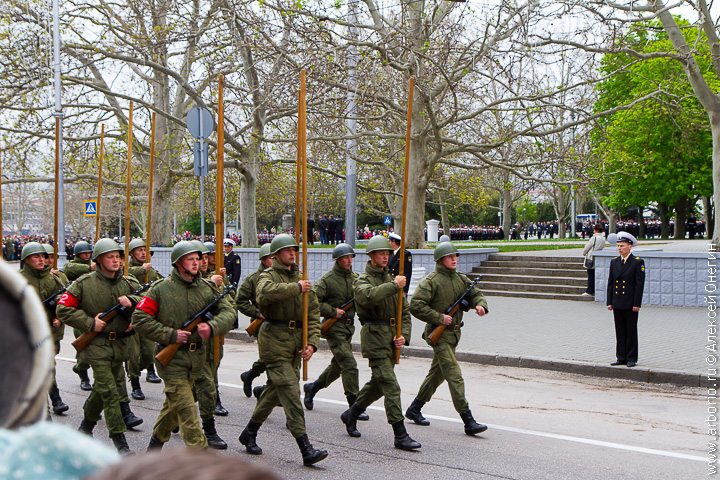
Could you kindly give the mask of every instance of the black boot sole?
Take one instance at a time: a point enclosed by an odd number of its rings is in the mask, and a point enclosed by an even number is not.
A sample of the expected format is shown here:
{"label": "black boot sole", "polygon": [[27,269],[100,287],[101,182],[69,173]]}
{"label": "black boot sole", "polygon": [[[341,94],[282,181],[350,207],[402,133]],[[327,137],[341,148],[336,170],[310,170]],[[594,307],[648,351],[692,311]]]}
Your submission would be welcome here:
{"label": "black boot sole", "polygon": [[328,452],[323,450],[317,451],[316,455],[310,458],[303,458],[303,462],[304,466],[310,466],[323,460],[328,457]]}

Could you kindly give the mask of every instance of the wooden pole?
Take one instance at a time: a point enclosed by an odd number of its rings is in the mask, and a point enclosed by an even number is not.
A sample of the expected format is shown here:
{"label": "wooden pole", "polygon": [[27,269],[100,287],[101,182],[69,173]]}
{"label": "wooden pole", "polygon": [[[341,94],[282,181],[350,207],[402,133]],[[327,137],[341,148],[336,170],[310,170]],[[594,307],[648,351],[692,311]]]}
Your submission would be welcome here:
{"label": "wooden pole", "polygon": [[[298,122],[298,155],[301,177],[301,196],[300,228],[302,232],[302,280],[308,280],[307,223],[307,164],[306,141],[306,72],[303,68],[300,73],[300,88]],[[302,338],[303,352],[308,348],[308,322],[309,292],[303,292],[302,315]],[[308,377],[308,361],[303,359],[303,381],[307,381]]]}
{"label": "wooden pole", "polygon": [[4,239],[3,232],[4,234],[3,224],[2,217],[3,219],[2,200],[2,156],[0,156],[0,260],[5,258],[3,253]]}
{"label": "wooden pole", "polygon": [[[406,223],[407,213],[407,202],[409,179],[409,169],[412,115],[413,97],[415,82],[415,77],[410,77],[409,84],[407,113],[406,130],[406,141],[404,154],[404,170],[403,199],[401,223],[401,237],[399,255],[399,275],[404,277],[405,255]],[[397,301],[396,326],[396,337],[402,336],[402,323],[403,305],[404,289],[399,289]],[[401,346],[395,350],[395,363],[399,364],[400,360]]]}
{"label": "wooden pole", "polygon": [[55,250],[55,254],[52,260],[53,269],[57,269],[57,261],[60,254],[60,246],[58,245],[59,231],[59,224],[58,220],[59,214],[59,204],[60,200],[59,196],[60,162],[60,140],[61,118],[56,115],[55,132],[55,181],[54,204],[54,225],[53,238]]}
{"label": "wooden pole", "polygon": [[[152,240],[152,232],[151,228],[152,224],[152,204],[153,186],[155,157],[155,145],[156,123],[156,112],[152,112],[151,119],[151,130],[150,153],[149,176],[148,199],[148,204],[146,230],[146,260],[148,263],[152,262],[151,250]],[[149,269],[145,273],[145,283],[149,282]]]}
{"label": "wooden pole", "polygon": [[224,75],[220,74],[218,80],[218,113],[217,136],[216,203],[215,222],[216,260],[215,273],[220,275],[220,269],[224,267],[224,254],[223,245],[224,233],[223,229],[224,219],[223,187],[224,185],[224,106],[223,102],[224,88]]}
{"label": "wooden pole", "polygon": [[98,179],[96,203],[96,210],[95,233],[95,242],[99,241],[100,233],[100,215],[102,187],[103,168],[104,154],[105,153],[104,146],[104,124],[101,124],[100,143],[100,149],[98,173]]}
{"label": "wooden pole", "polygon": [[124,226],[124,249],[125,255],[124,262],[124,275],[127,276],[129,268],[129,255],[130,227],[131,205],[131,193],[132,171],[132,149],[133,137],[132,133],[133,123],[133,103],[131,100],[129,106],[128,123],[127,146],[127,173],[126,194],[126,198]]}
{"label": "wooden pole", "polygon": [[[303,94],[301,85],[301,89],[298,93],[298,116],[297,133],[298,143],[296,161],[296,195],[295,218],[295,241],[299,244],[301,240],[301,216],[302,182],[302,155],[299,142],[302,135],[302,128],[300,115],[301,105],[303,100],[302,97]],[[301,72],[301,80],[302,78],[302,71]]]}

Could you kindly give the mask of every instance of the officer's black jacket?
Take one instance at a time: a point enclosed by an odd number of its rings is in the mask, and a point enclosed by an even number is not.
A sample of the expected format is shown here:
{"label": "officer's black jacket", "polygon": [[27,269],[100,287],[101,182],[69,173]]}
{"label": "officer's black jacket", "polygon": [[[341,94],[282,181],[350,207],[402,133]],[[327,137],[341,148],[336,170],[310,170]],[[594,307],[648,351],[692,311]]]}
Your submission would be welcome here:
{"label": "officer's black jacket", "polygon": [[612,305],[613,309],[624,310],[629,310],[633,307],[641,307],[645,280],[645,268],[644,261],[631,253],[628,257],[627,261],[623,264],[621,256],[611,260],[608,279],[606,305]]}

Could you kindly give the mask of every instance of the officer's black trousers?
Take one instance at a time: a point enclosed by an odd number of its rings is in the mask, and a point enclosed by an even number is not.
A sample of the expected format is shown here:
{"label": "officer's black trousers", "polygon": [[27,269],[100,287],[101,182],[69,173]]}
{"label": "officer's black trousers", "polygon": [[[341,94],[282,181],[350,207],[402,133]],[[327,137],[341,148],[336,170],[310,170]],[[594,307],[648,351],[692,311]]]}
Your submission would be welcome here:
{"label": "officer's black trousers", "polygon": [[631,310],[623,310],[613,309],[616,337],[616,356],[617,360],[624,363],[629,362],[633,362],[637,363],[638,355],[638,342],[637,325],[639,312],[634,312]]}

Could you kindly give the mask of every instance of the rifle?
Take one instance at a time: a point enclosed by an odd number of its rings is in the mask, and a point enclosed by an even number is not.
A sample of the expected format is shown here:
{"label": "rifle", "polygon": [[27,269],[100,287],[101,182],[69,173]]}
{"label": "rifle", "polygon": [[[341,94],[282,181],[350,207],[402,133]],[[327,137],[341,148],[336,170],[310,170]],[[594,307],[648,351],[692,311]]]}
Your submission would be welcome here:
{"label": "rifle", "polygon": [[[214,298],[211,302],[198,312],[183,323],[180,329],[191,333],[195,331],[200,323],[210,321],[213,317],[212,312],[222,299],[234,289],[234,284],[229,284],[220,295]],[[155,357],[158,362],[166,368],[172,359],[183,344],[177,343],[172,343],[164,347]]]}
{"label": "rifle", "polygon": [[245,329],[249,336],[257,336],[259,330],[261,326],[264,321],[264,318],[256,318],[251,321],[251,322],[247,328]]}
{"label": "rifle", "polygon": [[[465,312],[469,310],[469,303],[466,298],[472,291],[477,283],[481,280],[477,277],[468,287],[464,293],[449,307],[448,307],[444,313],[452,317],[461,309]],[[440,339],[447,326],[448,325],[442,324],[435,326],[427,338],[431,345],[435,345]]]}
{"label": "rifle", "polygon": [[[82,352],[100,332],[92,330],[81,334],[71,343],[78,353]],[[103,312],[99,316],[100,319],[108,323],[118,315],[120,314],[127,316],[130,310],[118,303]],[[150,282],[142,285],[130,295],[137,295],[142,293],[150,287],[152,283]]]}
{"label": "rifle", "polygon": [[54,292],[49,296],[43,300],[42,301],[43,306],[48,307],[54,307],[56,304],[56,298],[61,295],[67,290],[67,286],[66,286]]}
{"label": "rifle", "polygon": [[[338,317],[330,317],[325,320],[321,325],[321,334],[327,335],[330,330],[333,326],[339,319]],[[349,310],[349,309],[353,308],[354,304],[354,297],[337,308],[339,308],[345,311]],[[347,313],[341,317],[342,318],[347,318]]]}

